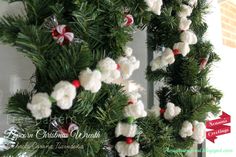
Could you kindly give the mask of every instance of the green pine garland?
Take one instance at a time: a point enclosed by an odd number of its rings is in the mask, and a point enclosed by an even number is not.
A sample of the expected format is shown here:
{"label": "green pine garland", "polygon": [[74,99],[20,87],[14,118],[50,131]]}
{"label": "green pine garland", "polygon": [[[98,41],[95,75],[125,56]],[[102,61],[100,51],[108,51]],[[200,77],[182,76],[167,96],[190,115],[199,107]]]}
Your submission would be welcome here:
{"label": "green pine garland", "polygon": [[[94,68],[99,60],[108,56],[115,59],[124,54],[123,49],[128,41],[132,40],[133,29],[141,29],[147,26],[148,34],[148,45],[154,52],[158,46],[172,47],[174,43],[178,42],[180,33],[178,29],[179,20],[175,17],[180,8],[180,4],[189,2],[186,0],[165,0],[162,9],[162,14],[158,16],[147,11],[146,2],[138,0],[88,0],[9,0],[9,4],[18,1],[23,2],[27,15],[7,16],[2,17],[0,21],[0,40],[4,43],[11,44],[32,61],[36,68],[34,76],[34,90],[30,92],[21,91],[12,96],[9,100],[6,113],[18,119],[27,119],[27,122],[14,121],[22,133],[28,133],[35,134],[38,129],[49,130],[51,119],[35,120],[26,106],[35,92],[44,92],[51,93],[55,84],[62,80],[71,81],[78,77],[79,72],[87,67]],[[204,122],[208,111],[216,114],[220,111],[218,105],[222,96],[221,92],[209,85],[208,74],[212,64],[219,59],[210,42],[204,40],[203,36],[207,29],[207,25],[204,21],[203,16],[207,11],[209,5],[203,0],[198,0],[198,4],[191,16],[192,23],[191,28],[198,37],[198,43],[191,46],[191,51],[187,57],[177,56],[174,64],[168,66],[166,70],[151,71],[151,67],[147,67],[147,78],[150,82],[163,80],[169,85],[156,93],[160,100],[161,107],[165,107],[166,102],[170,101],[182,108],[182,113],[170,122],[160,117],[158,118],[151,116],[138,120],[139,129],[142,133],[137,139],[140,144],[140,150],[145,157],[171,157],[184,156],[186,153],[171,153],[170,149],[189,149],[194,143],[192,138],[183,139],[178,135],[184,120],[192,121],[196,120]],[[76,98],[72,108],[68,111],[63,111],[54,106],[52,116],[66,120],[73,117],[73,122],[79,125],[81,131],[90,132],[100,131],[100,139],[85,139],[79,140],[72,137],[65,139],[51,139],[47,138],[40,140],[35,137],[18,140],[19,145],[31,145],[35,143],[39,145],[53,145],[53,149],[32,147],[26,152],[33,153],[35,157],[71,157],[75,156],[100,157],[108,156],[108,152],[103,148],[108,141],[114,146],[118,139],[114,138],[114,131],[118,122],[123,120],[123,108],[127,104],[128,98],[121,86],[103,84],[102,88],[98,93],[94,94],[79,89],[79,94]],[[60,23],[69,25],[76,37],[80,38],[81,43],[73,43],[60,47],[53,39],[49,30],[44,27],[44,20],[54,14]],[[135,22],[134,27],[121,27],[126,9],[134,16]],[[57,141],[69,145],[83,145],[84,149],[60,149],[56,148]],[[27,150],[20,147],[16,147],[3,153],[4,156],[15,156]],[[208,57],[209,56],[207,67],[203,70],[199,70],[200,59]],[[114,148],[110,151],[115,156],[119,156]]]}

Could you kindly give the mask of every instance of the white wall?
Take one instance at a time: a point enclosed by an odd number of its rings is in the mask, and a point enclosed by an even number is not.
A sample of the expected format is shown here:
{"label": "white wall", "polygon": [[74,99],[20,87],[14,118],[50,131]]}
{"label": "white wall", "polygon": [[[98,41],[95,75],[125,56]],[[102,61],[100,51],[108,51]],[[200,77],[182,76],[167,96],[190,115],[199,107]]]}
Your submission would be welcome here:
{"label": "white wall", "polygon": [[[34,69],[34,68],[31,62],[21,54],[14,48],[6,45],[0,44],[0,136],[4,130],[8,127],[7,118],[7,116],[3,114],[3,113],[5,109],[5,105],[7,102],[10,95],[14,93],[19,89],[26,89],[30,87],[29,80],[33,73]],[[1,1],[0,2],[0,16],[7,14],[12,14],[22,12],[22,6],[18,7],[19,3],[14,4],[10,6],[5,2]]]}

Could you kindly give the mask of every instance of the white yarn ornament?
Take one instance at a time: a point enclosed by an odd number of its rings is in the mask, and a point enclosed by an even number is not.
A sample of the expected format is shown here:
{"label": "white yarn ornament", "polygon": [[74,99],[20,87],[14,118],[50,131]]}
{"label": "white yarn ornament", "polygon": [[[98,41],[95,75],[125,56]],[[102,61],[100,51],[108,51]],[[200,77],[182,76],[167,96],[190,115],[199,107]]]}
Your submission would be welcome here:
{"label": "white yarn ornament", "polygon": [[190,16],[192,12],[192,8],[189,6],[184,4],[182,5],[181,6],[181,10],[177,13],[179,17],[186,17]]}
{"label": "white yarn ornament", "polygon": [[180,38],[182,42],[187,43],[190,45],[192,44],[196,44],[197,42],[197,36],[195,35],[196,34],[191,31],[185,31],[181,33]]}
{"label": "white yarn ornament", "polygon": [[185,138],[189,136],[192,136],[193,132],[193,127],[192,123],[188,121],[184,121],[182,125],[182,127],[179,133],[179,135],[183,138]]}
{"label": "white yarn ornament", "polygon": [[[123,57],[123,56],[118,58],[117,60],[117,64],[119,64],[120,68],[121,76],[122,74],[123,79],[128,79],[133,73],[133,71],[138,69],[140,65],[140,61],[138,60],[133,56],[131,56],[132,52],[131,54],[129,49],[127,53],[126,51],[127,56]],[[126,50],[127,52],[127,49]]]}
{"label": "white yarn ornament", "polygon": [[164,118],[167,120],[171,120],[180,114],[181,110],[181,108],[170,102],[165,106],[167,106],[165,111],[164,114]]}
{"label": "white yarn ornament", "polygon": [[112,59],[108,57],[98,62],[97,67],[100,71],[102,76],[102,79],[101,80],[106,83],[112,83],[112,82],[120,77],[120,71],[118,70],[116,62]]}
{"label": "white yarn ornament", "polygon": [[130,47],[126,46],[124,50],[125,52],[126,57],[127,56],[131,56],[133,52],[133,49]]}
{"label": "white yarn ornament", "polygon": [[125,117],[133,117],[135,119],[145,117],[147,116],[147,112],[145,111],[143,102],[140,100],[136,103],[135,104],[131,104],[126,106],[125,105],[124,112]]}
{"label": "white yarn ornament", "polygon": [[135,141],[133,143],[129,144],[127,144],[127,143],[123,141],[119,141],[119,143],[118,141],[115,147],[117,151],[118,152],[120,157],[133,156],[139,154],[139,143]]}
{"label": "white yarn ornament", "polygon": [[157,15],[160,15],[161,13],[161,9],[163,4],[162,0],[145,0],[146,3],[149,8],[147,9],[150,11],[151,11]]}
{"label": "white yarn ornament", "polygon": [[151,70],[154,71],[158,69],[160,69],[167,66],[167,65],[172,64],[175,62],[175,57],[173,52],[170,48],[166,48],[161,56],[159,56],[152,61],[151,60],[150,67],[151,65]]}
{"label": "white yarn ornament", "polygon": [[150,62],[151,70],[154,71],[158,69],[161,69],[163,67],[162,63],[161,56],[156,57],[154,60],[153,60]]}
{"label": "white yarn ornament", "polygon": [[173,64],[175,61],[175,57],[173,52],[170,48],[166,48],[163,53],[161,57],[162,63],[164,66],[168,65],[169,64]]}
{"label": "white yarn ornament", "polygon": [[69,82],[67,81],[61,81],[57,84],[56,84],[51,95],[57,102],[57,106],[61,108],[63,110],[67,110],[71,108],[73,104],[73,100],[75,99],[76,95],[76,87]]}
{"label": "white yarn ornament", "polygon": [[204,123],[202,122],[195,121],[193,122],[193,126],[194,130],[193,128],[193,133],[191,137],[199,144],[203,143],[204,139],[205,141],[206,135],[206,127]]}
{"label": "white yarn ornament", "polygon": [[175,43],[173,47],[173,49],[175,49],[179,50],[183,57],[184,55],[184,57],[190,52],[190,48],[188,43],[180,42],[176,43]]}
{"label": "white yarn ornament", "polygon": [[161,113],[160,114],[161,109],[159,105],[156,105],[152,106],[152,107],[149,111],[149,115],[152,115],[156,117],[156,118],[160,117]]}
{"label": "white yarn ornament", "polygon": [[122,135],[126,137],[134,137],[136,134],[137,130],[137,126],[136,124],[132,124],[124,123],[119,122],[116,127],[115,132],[116,137],[118,137]]}
{"label": "white yarn ornament", "polygon": [[206,134],[206,127],[204,123],[202,122],[194,121],[193,124],[188,121],[184,121],[184,122],[181,129],[179,133],[182,138],[185,138],[191,136],[195,141],[196,142],[199,144],[200,144],[205,140]]}
{"label": "white yarn ornament", "polygon": [[129,101],[133,103],[137,103],[138,99],[141,98],[141,94],[138,92],[144,89],[141,87],[142,86],[138,84],[131,80],[125,80],[120,84],[125,87],[123,87],[123,88],[128,96],[129,97]]}
{"label": "white yarn ornament", "polygon": [[33,117],[35,117],[35,119],[39,120],[44,118],[48,118],[51,114],[51,108],[52,104],[49,98],[49,95],[46,93],[39,93],[35,94],[32,98],[32,102],[27,104],[27,108],[31,111]]}
{"label": "white yarn ornament", "polygon": [[82,87],[86,90],[88,90],[92,92],[93,93],[95,93],[99,91],[101,87],[101,83],[102,75],[100,71],[96,70],[92,71],[88,68],[87,69],[81,72],[79,76],[79,79]]}
{"label": "white yarn ornament", "polygon": [[189,29],[192,22],[192,21],[188,19],[185,17],[181,17],[180,19],[179,28],[180,30],[185,31]]}

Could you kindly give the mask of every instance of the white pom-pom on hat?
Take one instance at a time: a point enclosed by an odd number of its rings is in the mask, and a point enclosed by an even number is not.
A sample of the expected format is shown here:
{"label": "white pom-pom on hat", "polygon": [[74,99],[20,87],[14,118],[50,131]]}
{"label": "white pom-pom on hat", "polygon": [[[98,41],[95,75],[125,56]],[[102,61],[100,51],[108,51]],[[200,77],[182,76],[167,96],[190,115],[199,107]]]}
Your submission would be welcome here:
{"label": "white pom-pom on hat", "polygon": [[181,33],[180,38],[182,42],[187,43],[191,45],[192,44],[196,44],[197,42],[197,36],[195,35],[196,34],[191,31],[185,31]]}
{"label": "white pom-pom on hat", "polygon": [[99,61],[97,65],[97,67],[100,71],[102,75],[102,79],[101,80],[106,83],[112,83],[112,82],[120,77],[120,72],[117,68],[117,66],[116,62],[112,59],[108,57],[104,59]]}
{"label": "white pom-pom on hat", "polygon": [[118,137],[122,135],[126,137],[134,137],[136,134],[137,130],[137,126],[136,124],[132,124],[124,123],[119,122],[116,127],[115,132],[116,137]]}
{"label": "white pom-pom on hat", "polygon": [[192,22],[192,21],[188,19],[185,17],[181,17],[180,19],[179,28],[180,30],[185,31],[189,29]]}
{"label": "white pom-pom on hat", "polygon": [[69,82],[67,81],[61,81],[57,84],[56,84],[51,95],[57,102],[57,106],[64,110],[67,110],[71,108],[73,104],[73,101],[76,96],[76,87]]}
{"label": "white pom-pom on hat", "polygon": [[180,51],[180,53],[184,56],[185,56],[190,52],[190,48],[188,43],[180,42],[176,43],[175,43],[173,47],[173,49],[178,49],[176,50]]}
{"label": "white pom-pom on hat", "polygon": [[161,8],[163,4],[162,0],[145,0],[146,3],[149,8],[147,9],[150,11],[151,11],[157,15],[160,15],[161,13]]}
{"label": "white pom-pom on hat", "polygon": [[129,144],[127,144],[127,143],[123,141],[119,141],[119,143],[118,141],[115,147],[117,151],[118,152],[120,157],[133,156],[139,154],[139,143],[135,141],[133,143]]}
{"label": "white pom-pom on hat", "polygon": [[205,140],[206,136],[206,127],[204,123],[202,122],[194,121],[193,124],[193,133],[191,137],[199,144],[200,144]]}
{"label": "white pom-pom on hat", "polygon": [[27,104],[27,107],[31,112],[34,118],[38,120],[45,118],[48,118],[51,114],[51,108],[52,104],[49,98],[49,95],[46,93],[39,93],[35,94],[32,98],[32,102]]}
{"label": "white pom-pom on hat", "polygon": [[127,56],[125,57],[119,57],[117,60],[117,64],[119,64],[120,68],[121,76],[122,74],[123,79],[127,79],[132,75],[134,70],[138,69],[140,65],[140,61],[138,60],[133,56]]}
{"label": "white pom-pom on hat", "polygon": [[96,70],[92,71],[88,68],[87,69],[81,72],[79,76],[79,78],[82,88],[83,86],[85,90],[88,90],[92,92],[93,93],[94,93],[98,92],[101,87],[101,83],[102,75],[100,71]]}
{"label": "white pom-pom on hat", "polygon": [[171,120],[175,117],[180,114],[181,110],[181,108],[170,102],[165,106],[167,106],[165,111],[164,114],[164,118],[167,120]]}
{"label": "white pom-pom on hat", "polygon": [[181,10],[177,13],[179,17],[186,17],[190,16],[192,12],[192,8],[189,6],[184,4],[182,5],[181,6]]}
{"label": "white pom-pom on hat", "polygon": [[182,125],[182,127],[179,133],[179,135],[183,138],[185,138],[193,135],[193,127],[192,123],[188,121],[184,121]]}
{"label": "white pom-pom on hat", "polygon": [[124,113],[125,117],[133,117],[135,119],[145,117],[147,116],[147,113],[144,108],[144,105],[140,99],[137,103],[128,105],[124,108]]}

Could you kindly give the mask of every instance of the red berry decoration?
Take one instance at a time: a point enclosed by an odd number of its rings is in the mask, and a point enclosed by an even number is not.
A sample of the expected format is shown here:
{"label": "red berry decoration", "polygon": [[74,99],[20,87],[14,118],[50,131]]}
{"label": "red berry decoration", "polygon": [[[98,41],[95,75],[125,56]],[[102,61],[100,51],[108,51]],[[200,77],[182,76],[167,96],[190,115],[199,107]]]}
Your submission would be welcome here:
{"label": "red berry decoration", "polygon": [[173,51],[174,55],[178,55],[181,54],[179,50],[178,49],[174,49]]}
{"label": "red berry decoration", "polygon": [[166,109],[161,108],[163,109],[160,109],[160,113],[163,114],[164,114],[165,110]]}
{"label": "red berry decoration", "polygon": [[204,58],[200,59],[200,68],[201,70],[205,69],[206,66],[208,62],[208,58]]}
{"label": "red berry decoration", "polygon": [[124,26],[130,27],[129,26],[133,25],[134,21],[134,19],[132,15],[130,14],[129,14],[125,16],[124,22]]}
{"label": "red berry decoration", "polygon": [[80,81],[78,80],[73,80],[72,83],[76,88],[79,88],[80,86]]}
{"label": "red berry decoration", "polygon": [[120,64],[117,64],[117,70],[120,70]]}
{"label": "red berry decoration", "polygon": [[71,32],[70,31],[69,27],[65,25],[59,25],[55,27],[52,30],[52,36],[56,41],[57,39],[57,43],[61,45],[69,44],[69,43],[73,41],[74,37],[74,34]]}
{"label": "red berry decoration", "polygon": [[133,138],[129,137],[126,138],[126,143],[129,144],[133,143]]}
{"label": "red berry decoration", "polygon": [[130,100],[131,101],[128,101],[129,106],[130,105],[134,104],[134,102]]}

